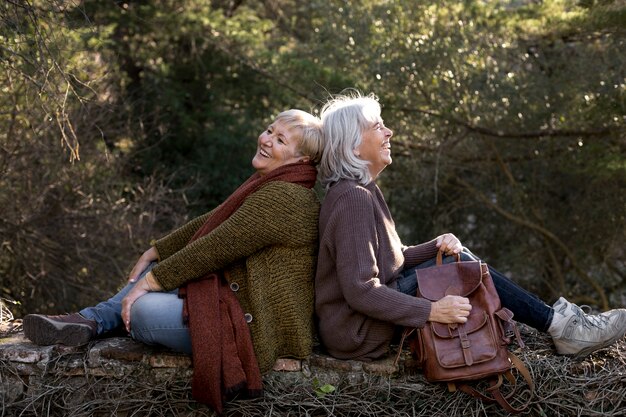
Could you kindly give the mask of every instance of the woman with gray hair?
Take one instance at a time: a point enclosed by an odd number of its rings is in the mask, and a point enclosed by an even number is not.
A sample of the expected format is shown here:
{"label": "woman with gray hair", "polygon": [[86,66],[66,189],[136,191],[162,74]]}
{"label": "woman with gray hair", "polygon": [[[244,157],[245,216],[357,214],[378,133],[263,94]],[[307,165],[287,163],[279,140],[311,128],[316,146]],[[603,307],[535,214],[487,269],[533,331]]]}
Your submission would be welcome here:
{"label": "woman with gray hair", "polygon": [[[478,259],[452,233],[445,233],[427,242],[410,246],[403,245],[396,231],[393,219],[376,180],[385,167],[391,163],[391,139],[394,133],[383,124],[380,105],[375,96],[355,94],[334,97],[324,106],[321,115],[325,139],[325,147],[319,167],[319,179],[328,191],[322,203],[319,222],[320,242],[315,284],[316,298],[315,306],[321,340],[330,355],[342,359],[376,359],[385,354],[398,326],[422,328],[428,320],[443,323],[465,323],[472,308],[467,298],[449,295],[436,302],[416,297],[417,284],[414,270],[434,265],[437,252],[441,251],[448,255],[458,255],[464,260]],[[584,356],[613,343],[626,334],[626,310],[619,309],[596,315],[587,315],[580,308],[562,297],[551,307],[491,267],[490,272],[503,306],[514,312],[516,320],[551,335],[559,354]]]}

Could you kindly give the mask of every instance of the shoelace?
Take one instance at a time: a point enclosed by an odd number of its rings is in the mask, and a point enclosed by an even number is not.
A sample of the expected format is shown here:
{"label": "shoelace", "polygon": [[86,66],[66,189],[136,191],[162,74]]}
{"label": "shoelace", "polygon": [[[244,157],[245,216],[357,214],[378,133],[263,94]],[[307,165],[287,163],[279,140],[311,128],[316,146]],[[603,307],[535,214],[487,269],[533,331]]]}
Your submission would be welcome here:
{"label": "shoelace", "polygon": [[590,315],[586,313],[583,309],[584,308],[588,309],[588,311],[592,311],[590,307],[586,305],[580,306],[580,307],[574,304],[569,304],[572,310],[585,327],[594,327],[601,328],[608,323],[609,319],[602,314],[598,315]]}

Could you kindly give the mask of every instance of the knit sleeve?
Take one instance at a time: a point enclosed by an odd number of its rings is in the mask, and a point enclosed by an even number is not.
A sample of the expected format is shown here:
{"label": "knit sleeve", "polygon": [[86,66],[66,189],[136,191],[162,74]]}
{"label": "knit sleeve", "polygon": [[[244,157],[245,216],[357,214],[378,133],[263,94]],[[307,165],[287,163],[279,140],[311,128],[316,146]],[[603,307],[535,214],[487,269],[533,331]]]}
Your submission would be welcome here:
{"label": "knit sleeve", "polygon": [[159,255],[159,261],[166,259],[174,253],[184,247],[195,233],[212,213],[211,211],[192,220],[165,236],[153,242],[152,245],[156,248]]}
{"label": "knit sleeve", "polygon": [[377,209],[375,199],[367,189],[358,187],[350,190],[338,199],[333,210],[333,218],[334,231],[327,237],[334,240],[335,244],[337,273],[342,294],[351,308],[370,317],[400,325],[416,327],[423,327],[430,313],[431,303],[427,300],[414,297],[401,293],[380,281],[377,257],[380,233],[385,233],[384,225],[380,224],[375,214]]}
{"label": "knit sleeve", "polygon": [[299,205],[308,203],[306,196],[311,196],[314,192],[303,187],[285,182],[274,181],[247,197],[243,204],[225,221],[208,234],[186,245],[158,264],[152,271],[159,284],[166,290],[177,288],[191,280],[199,278],[209,273],[221,270],[235,262],[242,260],[263,248],[272,245],[289,245],[300,232],[301,216],[312,211],[299,209]]}
{"label": "knit sleeve", "polygon": [[405,258],[405,268],[412,268],[420,264],[436,257],[438,250],[436,243],[436,239],[423,243],[416,245],[406,247],[402,250]]}

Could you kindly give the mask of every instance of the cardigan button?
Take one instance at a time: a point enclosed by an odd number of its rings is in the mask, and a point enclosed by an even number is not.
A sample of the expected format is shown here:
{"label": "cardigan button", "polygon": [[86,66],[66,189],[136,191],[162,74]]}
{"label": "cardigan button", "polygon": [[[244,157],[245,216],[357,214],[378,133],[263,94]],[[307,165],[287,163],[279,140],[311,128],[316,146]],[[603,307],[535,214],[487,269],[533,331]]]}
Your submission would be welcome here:
{"label": "cardigan button", "polygon": [[233,281],[230,285],[230,289],[234,292],[237,292],[239,290],[239,286],[238,283],[234,282]]}
{"label": "cardigan button", "polygon": [[244,316],[245,321],[248,323],[252,322],[253,318],[253,316],[249,313],[245,313]]}

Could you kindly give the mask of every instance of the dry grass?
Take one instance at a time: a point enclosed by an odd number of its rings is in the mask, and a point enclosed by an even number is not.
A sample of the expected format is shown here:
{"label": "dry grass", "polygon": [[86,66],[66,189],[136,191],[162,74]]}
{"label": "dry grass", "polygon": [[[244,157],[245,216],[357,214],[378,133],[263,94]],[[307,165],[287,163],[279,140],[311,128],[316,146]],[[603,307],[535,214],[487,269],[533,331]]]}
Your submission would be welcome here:
{"label": "dry grass", "polygon": [[[303,376],[299,373],[274,373],[265,377],[265,397],[249,400],[237,400],[229,402],[224,412],[226,416],[250,417],[265,416],[446,416],[487,416],[508,415],[495,405],[487,405],[462,393],[449,393],[444,385],[426,383],[421,375],[406,375],[399,377],[368,375],[359,383],[350,382],[347,378],[334,385],[335,392],[323,394],[316,390],[316,384],[323,383]],[[190,399],[190,379],[173,374],[166,378],[156,379],[138,367],[135,373],[120,379],[86,376],[71,377],[63,373],[66,362],[61,357],[40,377],[26,379],[18,374],[15,364],[6,362],[0,364],[0,381],[6,392],[7,386],[16,387],[19,380],[26,386],[25,391],[10,403],[5,394],[0,401],[0,416],[213,416],[214,412]],[[626,340],[622,341],[581,361],[555,355],[549,339],[522,325],[523,336],[528,348],[516,352],[530,368],[536,385],[536,393],[523,416],[626,416]],[[4,331],[10,331],[5,322]]]}
{"label": "dry grass", "polygon": [[[334,393],[318,398],[305,383],[290,388],[276,382],[266,381],[267,392],[264,400],[240,402],[230,415],[243,416],[275,415],[346,416],[417,416],[421,417],[484,416],[509,415],[496,405],[485,404],[462,393],[449,393],[444,385],[427,383],[421,375],[408,375],[396,378],[377,376],[370,377],[366,382],[358,385],[340,384]],[[582,361],[556,355],[549,339],[528,328],[523,328],[523,335],[528,347],[516,352],[531,369],[536,389],[529,406],[521,415],[528,416],[626,416],[626,340],[622,340],[613,346],[598,352]],[[527,393],[518,398],[522,403],[529,398]]]}

